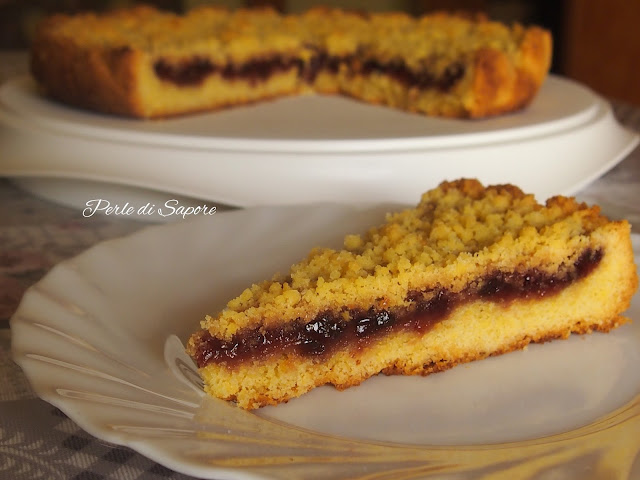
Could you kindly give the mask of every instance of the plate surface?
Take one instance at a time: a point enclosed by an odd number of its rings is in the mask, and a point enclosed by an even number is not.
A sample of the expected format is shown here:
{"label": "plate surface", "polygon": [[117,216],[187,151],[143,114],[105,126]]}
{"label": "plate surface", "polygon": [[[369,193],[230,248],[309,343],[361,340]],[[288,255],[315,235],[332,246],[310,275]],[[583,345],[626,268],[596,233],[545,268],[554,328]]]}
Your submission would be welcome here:
{"label": "plate surface", "polygon": [[4,152],[0,174],[16,177],[50,177],[108,182],[152,189],[238,206],[275,205],[325,202],[348,203],[396,202],[415,203],[422,192],[448,178],[475,177],[487,184],[514,183],[544,199],[553,194],[572,194],[614,166],[637,144],[638,136],[622,128],[615,120],[608,104],[589,90],[573,82],[554,76],[549,78],[530,107],[521,112],[479,121],[430,118],[337,97],[306,96],[289,98],[216,112],[155,121],[128,120],[69,108],[39,96],[30,77],[19,77],[0,87],[0,143]]}
{"label": "plate surface", "polygon": [[595,95],[585,87],[557,77],[550,77],[537,98],[526,112],[475,121],[433,118],[360,102],[343,97],[310,95],[296,96],[213,112],[160,120],[142,121],[98,114],[62,105],[39,95],[34,81],[29,77],[21,77],[0,87],[0,102],[16,113],[27,116],[35,123],[61,133],[120,141],[185,148],[294,152],[348,151],[399,150],[410,148],[437,148],[517,140],[556,132],[583,124],[595,115],[598,107]]}
{"label": "plate surface", "polygon": [[[640,416],[640,304],[636,296],[628,315],[637,320],[606,335],[577,336],[463,366],[427,377],[376,377],[342,393],[325,386],[287,404],[250,413],[203,395],[180,343],[195,330],[204,314],[219,309],[247,285],[285,269],[315,245],[339,246],[344,233],[360,231],[381,221],[389,206],[365,208],[324,205],[309,207],[255,208],[151,227],[127,238],[105,242],[58,266],[27,292],[11,323],[13,353],[39,396],[60,408],[80,426],[101,439],[128,446],[174,470],[204,478],[231,479],[266,478],[483,478],[583,478],[635,478],[639,474]],[[640,242],[634,237],[637,262]]]}

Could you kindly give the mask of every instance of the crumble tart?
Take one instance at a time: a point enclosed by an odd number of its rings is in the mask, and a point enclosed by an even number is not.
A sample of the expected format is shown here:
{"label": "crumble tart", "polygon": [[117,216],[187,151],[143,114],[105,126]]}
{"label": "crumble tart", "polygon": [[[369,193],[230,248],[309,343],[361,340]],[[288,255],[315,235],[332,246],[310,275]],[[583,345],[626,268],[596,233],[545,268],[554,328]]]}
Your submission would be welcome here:
{"label": "crumble tart", "polygon": [[359,13],[319,7],[298,15],[284,15],[268,9],[242,9],[233,11],[214,7],[199,7],[180,15],[143,6],[99,14],[54,15],[40,24],[31,47],[31,71],[45,93],[65,103],[109,113],[142,118],[163,117],[239,105],[271,98],[306,93],[342,94],[364,101],[428,115],[463,118],[480,118],[519,110],[531,102],[546,77],[551,62],[551,33],[539,27],[510,26],[484,18],[437,13],[417,18],[401,13]]}

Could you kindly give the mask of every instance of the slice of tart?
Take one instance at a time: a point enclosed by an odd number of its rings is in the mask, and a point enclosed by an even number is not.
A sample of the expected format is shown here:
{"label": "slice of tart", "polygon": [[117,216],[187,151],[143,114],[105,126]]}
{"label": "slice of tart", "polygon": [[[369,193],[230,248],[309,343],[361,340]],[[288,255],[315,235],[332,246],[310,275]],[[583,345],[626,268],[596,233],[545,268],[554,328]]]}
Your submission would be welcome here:
{"label": "slice of tart", "polygon": [[525,347],[528,343],[568,337],[572,333],[606,332],[628,321],[622,315],[638,285],[628,222],[607,220],[598,209],[565,197],[552,197],[543,206],[511,184],[485,187],[473,179],[445,183],[423,195],[418,207],[389,215],[386,223],[361,235],[346,236],[343,250],[316,248],[305,259],[293,265],[288,273],[247,288],[218,315],[207,316],[186,347],[198,367],[210,395],[235,402],[246,410],[284,402],[326,383],[343,390],[379,373],[424,375],[467,362]]}

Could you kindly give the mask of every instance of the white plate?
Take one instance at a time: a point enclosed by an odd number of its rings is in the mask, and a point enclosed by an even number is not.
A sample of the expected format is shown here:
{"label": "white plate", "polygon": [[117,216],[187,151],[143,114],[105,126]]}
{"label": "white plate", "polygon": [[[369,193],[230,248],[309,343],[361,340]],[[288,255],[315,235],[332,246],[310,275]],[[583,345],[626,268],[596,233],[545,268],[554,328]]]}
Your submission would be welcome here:
{"label": "white plate", "polygon": [[202,396],[179,343],[172,336],[185,340],[206,312],[217,310],[250,283],[266,277],[300,259],[314,245],[338,246],[344,233],[360,231],[382,219],[385,207],[365,209],[325,205],[310,207],[256,208],[152,227],[127,238],[106,242],[56,267],[26,294],[11,322],[13,357],[22,367],[38,395],[58,407],[94,436],[130,447],[172,469],[203,478],[232,479],[265,478],[359,478],[363,479],[436,478],[584,478],[584,472],[604,472],[600,478],[638,478],[640,467],[635,459],[640,450],[640,341],[640,303],[637,296],[628,315],[637,320],[608,334],[577,336],[463,366],[426,377],[376,377],[342,393],[325,386],[285,405],[247,413],[225,402]]}
{"label": "white plate", "polygon": [[96,114],[52,102],[38,95],[36,86],[30,77],[21,77],[0,88],[0,101],[16,113],[27,116],[39,125],[48,127],[60,133],[134,143],[186,148],[288,152],[297,152],[399,150],[414,148],[436,148],[518,140],[556,132],[578,126],[594,117],[598,107],[592,92],[576,84],[554,77],[550,78],[540,96],[526,114],[501,116],[481,121],[437,119],[379,106],[370,105],[339,96],[298,96],[263,102],[248,106],[157,121],[143,121]]}
{"label": "white plate", "polygon": [[139,121],[96,114],[66,107],[39,96],[30,77],[17,78],[0,87],[0,143],[4,152],[0,175],[67,178],[108,182],[159,190],[239,206],[312,203],[319,202],[357,203],[383,201],[415,203],[423,191],[448,178],[475,177],[486,183],[514,183],[543,199],[555,194],[572,194],[611,168],[635,146],[639,138],[616,123],[608,104],[585,87],[551,75],[530,107],[522,112],[479,121],[428,118],[338,97],[301,96],[216,112],[156,121]]}

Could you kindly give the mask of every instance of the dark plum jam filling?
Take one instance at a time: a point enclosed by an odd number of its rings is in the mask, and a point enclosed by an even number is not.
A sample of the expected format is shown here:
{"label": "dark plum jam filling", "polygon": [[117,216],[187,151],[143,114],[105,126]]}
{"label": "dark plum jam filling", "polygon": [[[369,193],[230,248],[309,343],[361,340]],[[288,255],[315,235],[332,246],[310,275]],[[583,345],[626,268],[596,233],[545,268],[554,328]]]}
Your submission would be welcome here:
{"label": "dark plum jam filling", "polygon": [[183,86],[194,85],[198,85],[203,82],[207,76],[215,72],[216,68],[208,59],[195,57],[187,61],[183,61],[176,63],[169,62],[163,59],[157,60],[154,64],[154,70],[156,74],[160,79]]}
{"label": "dark plum jam filling", "polygon": [[[369,342],[393,331],[407,330],[424,333],[437,323],[447,318],[457,306],[479,299],[506,304],[518,299],[534,299],[553,295],[590,273],[603,258],[602,249],[586,249],[571,268],[560,274],[552,275],[533,269],[522,272],[494,272],[456,293],[441,289],[423,292],[414,290],[407,297],[411,304],[409,308],[393,309],[346,310],[342,312],[324,312],[308,322],[297,321],[273,328],[259,328],[243,330],[235,334],[229,342],[213,337],[207,332],[202,333],[194,358],[199,367],[212,363],[224,363],[231,367],[249,359],[261,359],[282,352],[303,356],[320,356],[344,349],[355,350],[365,347]],[[351,320],[346,322],[342,313],[348,313]]]}
{"label": "dark plum jam filling", "polygon": [[431,88],[445,92],[450,90],[465,74],[465,66],[458,62],[450,64],[443,72],[437,74],[427,69],[417,72],[410,69],[403,61],[398,59],[383,63],[375,59],[371,59],[364,62],[362,68],[362,72],[367,75],[376,72],[388,75],[392,77],[401,83],[409,87],[417,87],[423,89]]}
{"label": "dark plum jam filling", "polygon": [[196,86],[202,83],[207,76],[216,73],[229,80],[238,79],[249,80],[252,84],[256,84],[267,79],[273,74],[295,68],[300,69],[300,62],[296,59],[276,56],[272,57],[255,59],[240,65],[230,64],[222,66],[213,64],[209,59],[196,57],[178,62],[172,62],[162,59],[157,60],[154,65],[155,74],[161,79],[182,86]]}
{"label": "dark plum jam filling", "polygon": [[308,83],[312,83],[320,72],[337,73],[344,64],[353,74],[360,73],[365,74],[380,73],[389,75],[408,87],[433,88],[442,91],[449,91],[464,75],[465,69],[462,63],[453,63],[440,74],[435,74],[428,69],[418,72],[412,71],[403,61],[398,59],[387,62],[381,62],[373,59],[362,61],[353,56],[332,56],[322,50],[317,50],[306,63],[300,59],[278,55],[254,59],[239,65],[232,64],[216,65],[206,58],[198,57],[176,61],[159,58],[154,64],[154,70],[158,78],[181,86],[196,86],[202,83],[209,75],[218,74],[229,80],[239,79],[246,80],[253,84],[266,81],[272,75],[295,68],[299,77]]}

